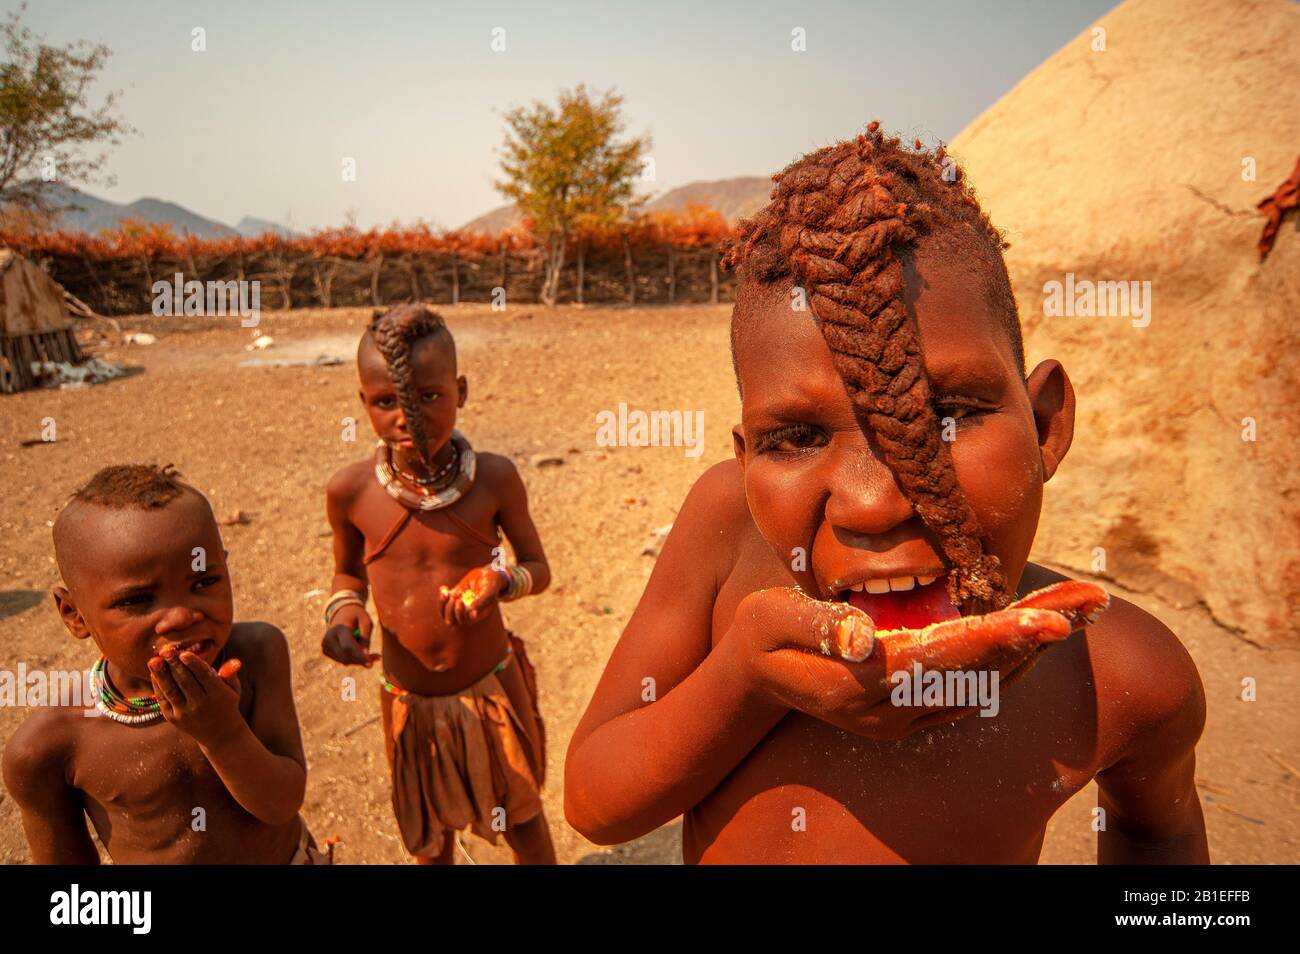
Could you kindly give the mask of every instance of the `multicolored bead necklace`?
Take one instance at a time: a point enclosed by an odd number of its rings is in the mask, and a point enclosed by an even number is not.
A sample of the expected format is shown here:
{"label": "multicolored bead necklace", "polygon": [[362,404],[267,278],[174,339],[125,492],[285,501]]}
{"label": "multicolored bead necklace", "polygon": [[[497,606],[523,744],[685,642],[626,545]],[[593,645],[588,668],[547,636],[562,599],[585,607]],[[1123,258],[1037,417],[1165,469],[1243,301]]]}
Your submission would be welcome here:
{"label": "multicolored bead necklace", "polygon": [[116,722],[133,725],[146,724],[162,718],[160,706],[155,696],[150,695],[133,698],[127,698],[120,695],[110,686],[106,670],[106,657],[101,656],[92,671],[93,684],[96,698],[95,703],[96,709],[103,715]]}
{"label": "multicolored bead necklace", "polygon": [[453,441],[449,443],[452,449],[451,458],[436,473],[421,477],[403,470],[397,466],[392,447],[386,444],[388,464],[392,471],[400,477],[418,486],[431,488],[435,491],[442,489],[450,483],[454,478],[455,473],[459,470],[461,453],[459,445]]}
{"label": "multicolored bead necklace", "polygon": [[377,480],[387,493],[401,504],[413,510],[428,511],[448,506],[460,499],[473,483],[476,470],[476,456],[471,446],[459,431],[453,430],[452,440],[455,445],[456,455],[452,458],[456,466],[447,485],[435,491],[417,483],[418,493],[404,485],[392,467],[391,449],[382,439],[378,442],[375,454],[375,472]]}

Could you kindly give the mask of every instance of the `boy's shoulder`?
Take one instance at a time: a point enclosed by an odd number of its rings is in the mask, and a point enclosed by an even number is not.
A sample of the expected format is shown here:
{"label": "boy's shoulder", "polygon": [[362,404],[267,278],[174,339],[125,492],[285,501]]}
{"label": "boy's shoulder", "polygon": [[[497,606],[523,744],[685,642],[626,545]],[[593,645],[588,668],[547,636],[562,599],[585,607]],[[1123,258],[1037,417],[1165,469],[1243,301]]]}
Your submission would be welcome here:
{"label": "boy's shoulder", "polygon": [[[1204,691],[1196,665],[1178,637],[1159,619],[1141,607],[1112,593],[1109,606],[1096,622],[1088,626],[1083,644],[1100,708],[1110,716],[1104,722],[1111,727],[1112,762],[1120,758],[1139,741],[1149,741],[1154,733],[1176,746],[1198,739],[1206,717]],[[1047,571],[1047,583],[1069,578]]]}
{"label": "boy's shoulder", "polygon": [[57,779],[66,781],[68,764],[76,747],[80,734],[99,720],[87,716],[87,709],[93,706],[93,700],[84,700],[85,705],[48,705],[35,708],[19,726],[4,747],[2,759],[4,784],[18,801],[27,801],[36,789]]}
{"label": "boy's shoulder", "polygon": [[1097,623],[1089,628],[1088,645],[1098,684],[1108,695],[1107,701],[1123,712],[1126,721],[1139,732],[1175,721],[1198,736],[1205,717],[1204,690],[1195,664],[1181,641],[1164,623],[1137,605],[1113,595],[1110,606]]}
{"label": "boy's shoulder", "polygon": [[500,497],[507,497],[526,492],[522,478],[514,461],[508,456],[493,452],[475,450],[475,483]]}
{"label": "boy's shoulder", "polygon": [[697,557],[714,561],[720,583],[736,565],[748,544],[755,544],[761,552],[766,553],[766,547],[754,524],[745,494],[743,471],[738,461],[733,458],[712,465],[695,481],[681,507],[672,529],[686,536]]}
{"label": "boy's shoulder", "polygon": [[512,481],[520,479],[518,470],[515,464],[508,456],[495,452],[475,450],[475,458],[476,476],[493,483],[504,481]]}
{"label": "boy's shoulder", "polygon": [[289,655],[287,639],[281,630],[273,624],[262,621],[245,621],[233,623],[226,649],[228,656],[240,659],[246,667],[251,666],[254,672],[263,672],[266,664],[288,663]]}
{"label": "boy's shoulder", "polygon": [[752,526],[752,519],[745,494],[743,470],[738,460],[730,458],[711,465],[696,481],[689,492],[682,508],[683,516],[689,509],[694,517],[711,523],[721,532],[736,531]]}
{"label": "boy's shoulder", "polygon": [[326,489],[327,497],[333,500],[342,500],[355,498],[368,483],[374,480],[375,467],[373,459],[368,457],[347,464],[334,473],[327,483]]}

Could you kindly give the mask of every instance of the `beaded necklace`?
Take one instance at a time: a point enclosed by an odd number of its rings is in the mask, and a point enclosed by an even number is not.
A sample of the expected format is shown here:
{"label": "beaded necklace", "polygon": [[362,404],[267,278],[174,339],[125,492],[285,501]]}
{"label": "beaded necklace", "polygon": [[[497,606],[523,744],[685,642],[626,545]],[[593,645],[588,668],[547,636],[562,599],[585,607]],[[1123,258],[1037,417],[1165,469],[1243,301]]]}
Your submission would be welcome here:
{"label": "beaded necklace", "polygon": [[387,462],[389,466],[396,475],[422,488],[430,487],[437,491],[445,488],[450,482],[449,478],[459,470],[461,453],[458,445],[453,440],[451,444],[452,452],[450,459],[436,473],[420,477],[403,470],[397,466],[395,457],[391,446],[387,446]]}
{"label": "beaded necklace", "polygon": [[448,506],[460,499],[473,483],[476,470],[476,455],[466,439],[459,431],[454,430],[452,437],[456,453],[453,460],[459,465],[447,486],[435,491],[419,485],[419,492],[411,490],[401,482],[392,465],[391,450],[385,442],[380,440],[377,445],[375,455],[375,474],[379,483],[390,496],[408,508],[423,511],[430,511]]}
{"label": "beaded necklace", "polygon": [[92,671],[92,676],[96,699],[95,704],[97,710],[103,715],[116,722],[135,725],[151,723],[163,717],[156,696],[150,695],[133,698],[122,697],[109,683],[106,668],[106,659],[102,654]]}

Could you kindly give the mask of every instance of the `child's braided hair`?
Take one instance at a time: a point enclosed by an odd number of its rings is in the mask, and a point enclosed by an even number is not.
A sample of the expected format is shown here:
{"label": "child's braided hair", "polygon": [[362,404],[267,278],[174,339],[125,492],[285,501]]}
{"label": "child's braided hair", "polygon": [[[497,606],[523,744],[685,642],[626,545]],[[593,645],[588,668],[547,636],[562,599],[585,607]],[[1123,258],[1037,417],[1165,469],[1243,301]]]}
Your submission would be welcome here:
{"label": "child's braided hair", "polygon": [[907,151],[872,122],[865,134],[806,155],[775,176],[770,204],[742,224],[723,257],[724,268],[745,267],[745,276],[767,286],[787,277],[802,287],[858,414],[874,435],[885,461],[923,522],[937,535],[950,566],[949,593],[955,604],[979,607],[1002,606],[1011,599],[998,558],[983,551],[981,527],[956,478],[949,447],[941,438],[915,320],[906,306],[903,259],[912,254],[920,237],[942,232],[965,253],[996,264],[986,278],[990,303],[1012,331],[1012,345],[1023,372],[1023,354],[1014,300],[1001,253],[1007,245],[979,207],[962,174],[940,148],[933,153],[922,150],[919,140]]}
{"label": "child's braided hair", "polygon": [[419,400],[411,378],[410,355],[414,343],[425,336],[450,333],[442,316],[425,304],[409,303],[395,306],[385,311],[376,309],[367,330],[384,357],[397,392],[399,402],[417,452],[427,468],[432,463],[426,456],[428,451]]}

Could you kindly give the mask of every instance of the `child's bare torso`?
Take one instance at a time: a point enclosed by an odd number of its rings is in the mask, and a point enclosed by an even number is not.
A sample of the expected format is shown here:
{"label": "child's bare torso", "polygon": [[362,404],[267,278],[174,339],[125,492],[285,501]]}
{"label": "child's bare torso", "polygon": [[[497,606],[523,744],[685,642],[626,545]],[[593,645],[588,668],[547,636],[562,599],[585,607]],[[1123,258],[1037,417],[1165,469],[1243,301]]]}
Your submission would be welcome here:
{"label": "child's bare torso", "polygon": [[495,521],[499,503],[480,466],[480,476],[463,498],[444,510],[410,511],[387,494],[373,477],[373,464],[361,462],[349,517],[365,539],[366,553],[374,553],[399,520],[406,523],[377,556],[365,566],[379,618],[375,622],[383,633],[383,666],[390,679],[403,688],[419,694],[438,695],[455,693],[481,679],[504,658],[509,645],[501,613],[495,608],[477,623],[450,626],[443,621],[438,588],[455,586],[466,573],[493,560],[493,541],[498,539]]}
{"label": "child's bare torso", "polygon": [[[683,852],[686,863],[1034,863],[1039,856],[1047,822],[1056,810],[1113,760],[1123,744],[1122,717],[1109,704],[1119,689],[1097,690],[1098,643],[1113,642],[1115,626],[1139,610],[1115,600],[1098,624],[1045,652],[1028,674],[1000,694],[996,717],[970,716],[952,724],[923,729],[899,741],[871,741],[795,711],[786,716],[703,801],[684,816]],[[712,552],[737,554],[730,569],[723,567],[712,619],[712,644],[717,645],[732,624],[737,604],[748,594],[767,587],[792,585],[793,580],[748,519],[735,546],[717,546]],[[1022,594],[1064,577],[1030,563],[1019,586]],[[1113,667],[1115,653],[1099,653]]]}
{"label": "child's bare torso", "polygon": [[[285,864],[291,859],[299,841],[301,821],[296,818],[283,825],[268,825],[253,816],[237,803],[195,741],[162,719],[143,727],[122,725],[102,716],[88,718],[79,707],[50,710],[49,716],[61,720],[69,738],[68,780],[83,795],[86,814],[115,864]],[[249,721],[256,694],[256,673],[247,668],[241,672],[240,712]],[[239,624],[232,630],[227,656],[240,657]]]}

